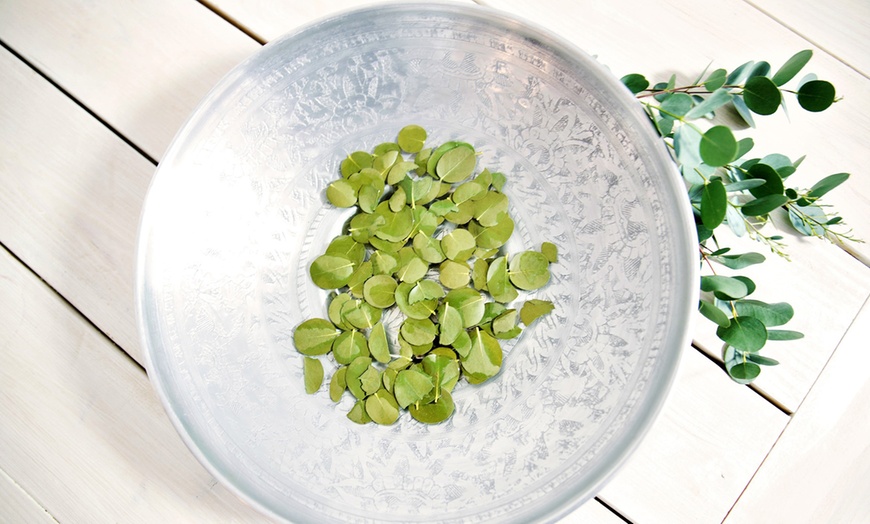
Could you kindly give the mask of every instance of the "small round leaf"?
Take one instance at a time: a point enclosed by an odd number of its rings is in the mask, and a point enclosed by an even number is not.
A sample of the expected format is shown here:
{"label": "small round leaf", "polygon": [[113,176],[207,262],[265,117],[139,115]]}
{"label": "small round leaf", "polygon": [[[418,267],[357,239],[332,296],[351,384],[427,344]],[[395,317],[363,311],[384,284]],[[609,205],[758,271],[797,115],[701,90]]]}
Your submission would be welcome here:
{"label": "small round leaf", "polygon": [[829,82],[821,80],[814,80],[804,84],[799,88],[797,98],[799,103],[806,111],[817,112],[823,111],[829,107],[835,101],[835,87]]}
{"label": "small round leaf", "polygon": [[762,115],[769,115],[775,113],[781,102],[781,92],[771,79],[764,76],[755,76],[746,81],[744,88],[743,95],[743,99],[748,108],[755,113]]}
{"label": "small round leaf", "polygon": [[738,144],[730,128],[720,125],[711,128],[705,132],[700,141],[699,150],[701,158],[707,165],[714,167],[722,166],[729,163],[735,159],[738,151]]}

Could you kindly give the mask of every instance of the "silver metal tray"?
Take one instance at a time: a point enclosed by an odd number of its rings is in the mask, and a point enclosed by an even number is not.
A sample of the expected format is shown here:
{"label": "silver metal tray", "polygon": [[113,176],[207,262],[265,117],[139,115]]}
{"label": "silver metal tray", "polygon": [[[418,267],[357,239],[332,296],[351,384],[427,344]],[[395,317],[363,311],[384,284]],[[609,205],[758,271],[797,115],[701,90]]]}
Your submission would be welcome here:
{"label": "silver metal tray", "polygon": [[[641,439],[663,402],[686,338],[697,285],[694,229],[684,189],[668,157],[635,101],[610,73],[565,41],[512,16],[479,7],[432,3],[381,6],[341,14],[288,35],[268,45],[231,72],[207,96],[178,135],[155,174],[142,215],[137,270],[137,303],[148,372],[173,422],[190,449],[213,474],[247,502],[275,518],[298,522],[525,522],[557,519],[595,494]],[[505,347],[503,371],[488,384],[456,386],[457,413],[446,423],[427,427],[405,416],[394,426],[356,425],[345,417],[352,399],[332,404],[324,387],[315,396],[303,393],[301,358],[292,345],[293,328],[308,317],[326,317],[326,293],[310,283],[307,266],[341,230],[348,213],[327,205],[323,191],[347,153],[395,139],[398,129],[412,122],[428,128],[432,145],[454,138],[472,143],[481,154],[478,165],[505,173],[516,230],[508,250],[555,242],[561,253],[551,283],[531,296],[554,301],[556,310]]]}

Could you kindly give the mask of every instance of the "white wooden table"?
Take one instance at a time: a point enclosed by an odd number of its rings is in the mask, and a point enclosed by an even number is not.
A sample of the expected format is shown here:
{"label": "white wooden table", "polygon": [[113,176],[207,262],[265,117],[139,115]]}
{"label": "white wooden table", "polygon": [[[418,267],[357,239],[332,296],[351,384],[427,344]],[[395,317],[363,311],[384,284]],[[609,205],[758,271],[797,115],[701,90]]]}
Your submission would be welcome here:
{"label": "white wooden table", "polygon": [[[303,23],[358,4],[353,0],[306,1],[269,0],[0,0],[0,403],[0,522],[259,522],[265,520],[222,487],[193,458],[171,426],[147,380],[134,320],[133,261],[138,217],[147,185],[168,143],[196,103],[222,75],[269,40]],[[793,262],[774,258],[746,273],[760,283],[758,298],[792,303],[797,311],[793,324],[806,338],[765,350],[784,364],[767,370],[752,388],[733,384],[720,369],[713,326],[699,317],[694,327],[695,345],[686,348],[674,388],[659,419],[630,461],[596,498],[578,509],[564,522],[789,522],[870,522],[870,245],[838,246],[785,234]],[[800,48],[816,51],[808,69],[833,82],[845,99],[826,113],[809,114],[793,108],[790,123],[783,115],[758,119],[756,150],[808,156],[795,178],[806,186],[833,172],[850,171],[854,178],[829,198],[861,238],[870,239],[870,102],[870,4],[865,0],[487,0],[485,4],[520,14],[575,42],[620,75],[637,71],[662,80],[675,71],[685,81],[709,64],[730,69],[747,60],[768,60],[776,67]]]}

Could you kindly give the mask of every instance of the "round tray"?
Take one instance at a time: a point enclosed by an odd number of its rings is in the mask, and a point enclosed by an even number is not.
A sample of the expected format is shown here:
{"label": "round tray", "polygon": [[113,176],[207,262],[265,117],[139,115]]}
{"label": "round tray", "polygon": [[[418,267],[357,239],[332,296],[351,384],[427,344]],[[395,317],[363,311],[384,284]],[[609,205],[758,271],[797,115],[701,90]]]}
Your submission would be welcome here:
{"label": "round tray", "polygon": [[[204,465],[244,500],[273,517],[296,522],[523,522],[558,519],[595,494],[640,440],[666,397],[696,302],[696,240],[685,190],[666,152],[637,103],[612,75],[575,47],[524,21],[491,9],[460,5],[426,4],[380,6],[340,14],[275,40],[233,70],[206,97],[177,136],[157,170],[142,213],[137,270],[137,307],[150,377],[181,437]],[[458,384],[454,392],[457,413],[441,425],[422,425],[405,414],[394,426],[358,425],[345,418],[353,400],[349,393],[336,405],[324,387],[314,395],[304,394],[301,357],[292,346],[293,329],[305,319],[326,316],[327,293],[311,284],[307,266],[341,230],[350,213],[327,204],[323,191],[348,153],[394,139],[399,129],[414,122],[428,129],[430,146],[449,140],[469,141],[480,153],[478,166],[505,173],[516,230],[506,250],[535,249],[548,240],[560,248],[549,285],[528,295],[552,301],[556,309],[504,346],[504,364],[498,376],[483,385]]]}

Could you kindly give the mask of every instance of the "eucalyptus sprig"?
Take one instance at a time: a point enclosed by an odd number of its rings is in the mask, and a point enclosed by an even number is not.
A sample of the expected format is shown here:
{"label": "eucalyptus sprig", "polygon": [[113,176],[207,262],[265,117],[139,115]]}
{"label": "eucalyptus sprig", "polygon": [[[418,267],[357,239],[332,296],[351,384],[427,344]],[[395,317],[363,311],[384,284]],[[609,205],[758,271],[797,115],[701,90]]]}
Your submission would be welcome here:
{"label": "eucalyptus sprig", "polygon": [[773,253],[788,258],[782,236],[777,234],[768,235],[764,227],[775,213],[785,213],[792,227],[800,234],[836,241],[857,241],[845,227],[841,217],[820,202],[822,197],[848,179],[849,173],[837,173],[825,177],[808,189],[789,186],[788,179],[798,168],[805,157],[793,160],[782,154],[748,155],[755,145],[751,137],[737,139],[730,126],[719,123],[716,112],[733,111],[750,127],[755,128],[754,115],[772,115],[780,108],[786,111],[786,97],[795,96],[799,106],[810,112],[824,111],[838,100],[834,85],[811,74],[805,75],[793,88],[786,87],[812,58],[812,50],[803,50],[794,55],[773,74],[769,62],[748,62],[729,72],[723,69],[703,73],[690,85],[676,86],[676,76],[652,86],[642,74],[628,74],[620,80],[638,99],[655,128],[666,144],[683,177],[694,213],[699,243],[699,260],[713,274],[701,276],[699,311],[717,325],[717,336],[725,343],[722,355],[726,370],[732,379],[743,384],[750,383],[760,374],[761,366],[777,365],[778,361],[758,354],[768,341],[800,339],[804,336],[800,332],[779,328],[793,318],[794,310],[787,302],[769,303],[746,298],[756,290],[756,284],[746,276],[727,276],[716,274],[717,265],[737,270],[765,261],[763,254],[753,252],[736,254],[719,243],[715,231],[726,226],[738,237],[746,235],[766,245]]}

